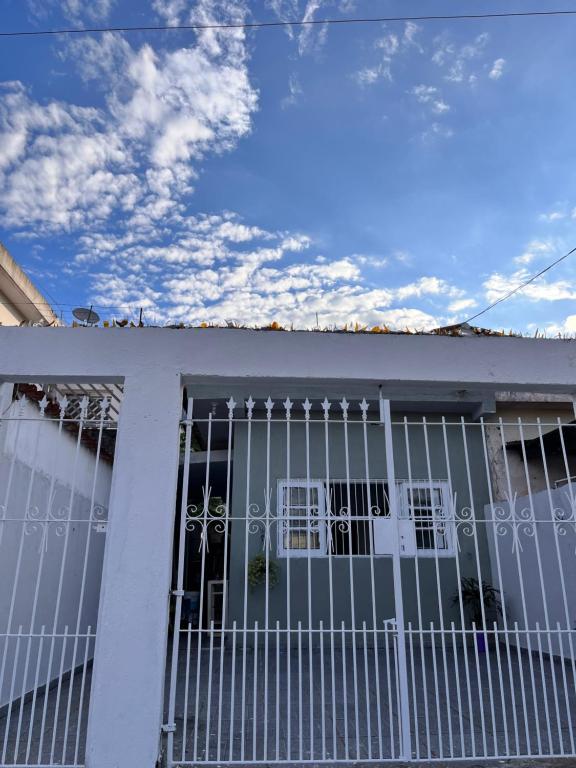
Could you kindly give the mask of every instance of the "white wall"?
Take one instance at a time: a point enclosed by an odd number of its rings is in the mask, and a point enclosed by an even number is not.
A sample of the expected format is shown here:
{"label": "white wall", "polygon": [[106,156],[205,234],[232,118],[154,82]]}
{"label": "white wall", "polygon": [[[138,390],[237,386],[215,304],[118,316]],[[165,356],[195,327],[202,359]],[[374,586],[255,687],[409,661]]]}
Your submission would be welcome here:
{"label": "white wall", "polygon": [[[66,431],[59,433],[57,421],[40,418],[40,410],[29,401],[20,413],[20,403],[14,402],[0,424],[0,520],[0,599],[0,676],[4,667],[4,679],[0,683],[0,706],[32,689],[40,647],[40,639],[32,636],[40,633],[43,625],[47,635],[64,633],[66,625],[70,634],[85,634],[90,624],[94,633],[97,618],[105,535],[97,531],[91,519],[91,509],[107,511],[112,473],[112,465],[101,459],[97,465],[95,453],[82,445],[78,447],[76,435]],[[58,676],[61,664],[64,670],[78,665],[84,657],[85,640],[70,640],[64,650],[62,639],[44,641],[38,672],[40,684]],[[18,633],[21,626],[23,635],[16,664],[16,638],[6,642],[5,633]],[[33,660],[25,676],[24,671],[27,655]],[[92,657],[94,642],[90,641],[88,657]]]}
{"label": "white wall", "polygon": [[[515,508],[516,525],[511,523],[511,511],[508,502],[498,502],[493,509],[487,504],[485,508],[486,519],[499,521],[488,525],[488,539],[494,586],[502,588],[504,605],[509,629],[514,629],[514,622],[518,622],[519,632],[518,645],[538,651],[538,639],[536,634],[528,636],[524,629],[536,629],[537,622],[541,630],[549,628],[555,632],[558,621],[562,630],[571,630],[572,644],[571,649],[568,632],[562,633],[563,640],[556,639],[551,635],[550,645],[547,635],[541,634],[542,650],[570,658],[576,648],[576,571],[576,519],[573,499],[576,499],[576,483],[555,490],[533,493],[531,504],[528,496],[517,497]],[[564,518],[566,522],[552,523],[553,519]],[[510,643],[517,644],[513,635]],[[563,577],[565,590],[561,589]]]}

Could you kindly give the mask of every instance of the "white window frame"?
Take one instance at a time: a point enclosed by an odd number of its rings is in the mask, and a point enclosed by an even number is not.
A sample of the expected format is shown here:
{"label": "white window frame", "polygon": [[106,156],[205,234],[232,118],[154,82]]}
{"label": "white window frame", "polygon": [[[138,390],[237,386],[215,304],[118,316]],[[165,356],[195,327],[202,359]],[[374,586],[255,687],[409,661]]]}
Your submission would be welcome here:
{"label": "white window frame", "polygon": [[[319,480],[291,479],[291,480],[278,480],[277,501],[278,535],[278,557],[295,557],[327,557],[326,516],[326,498],[324,482]],[[291,519],[284,513],[284,491],[288,488],[302,488],[306,490],[317,489],[318,497],[318,521],[319,544],[318,548],[293,549],[284,545],[284,521]],[[309,514],[306,521],[308,526],[303,530],[312,531]]]}
{"label": "white window frame", "polygon": [[[452,557],[456,556],[456,538],[455,521],[451,513],[452,505],[451,501],[452,497],[449,482],[445,480],[402,480],[397,482],[397,487],[400,503],[399,507],[400,513],[401,525],[406,525],[409,520],[411,532],[413,538],[414,554],[419,557],[429,557],[433,558]],[[440,490],[442,502],[441,508],[446,530],[445,536],[447,544],[446,548],[440,549],[436,546],[429,549],[417,548],[416,527],[409,498],[409,490],[421,489],[433,491]],[[433,526],[431,530],[436,544],[436,530]],[[432,518],[433,522],[437,522],[437,518]]]}

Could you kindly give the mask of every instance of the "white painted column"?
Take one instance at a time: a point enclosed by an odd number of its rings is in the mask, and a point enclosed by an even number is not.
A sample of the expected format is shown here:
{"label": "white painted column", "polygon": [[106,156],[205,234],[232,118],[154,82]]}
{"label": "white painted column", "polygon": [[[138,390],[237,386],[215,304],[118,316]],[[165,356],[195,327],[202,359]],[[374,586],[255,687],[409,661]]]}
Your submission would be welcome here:
{"label": "white painted column", "polygon": [[178,431],[182,405],[180,375],[160,371],[151,363],[146,373],[126,379],[117,437],[94,664],[87,741],[86,768],[154,768],[159,754],[159,740],[162,721],[165,662],[168,627],[168,612],[179,452]]}

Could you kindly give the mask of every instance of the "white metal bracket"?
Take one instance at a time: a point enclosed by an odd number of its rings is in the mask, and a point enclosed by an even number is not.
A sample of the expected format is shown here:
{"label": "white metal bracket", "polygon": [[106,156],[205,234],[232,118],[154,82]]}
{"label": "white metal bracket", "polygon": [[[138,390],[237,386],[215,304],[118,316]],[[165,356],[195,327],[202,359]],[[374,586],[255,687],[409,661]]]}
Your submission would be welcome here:
{"label": "white metal bracket", "polygon": [[168,724],[163,724],[161,727],[162,732],[167,733],[172,733],[176,731],[176,724],[174,723],[166,723]]}

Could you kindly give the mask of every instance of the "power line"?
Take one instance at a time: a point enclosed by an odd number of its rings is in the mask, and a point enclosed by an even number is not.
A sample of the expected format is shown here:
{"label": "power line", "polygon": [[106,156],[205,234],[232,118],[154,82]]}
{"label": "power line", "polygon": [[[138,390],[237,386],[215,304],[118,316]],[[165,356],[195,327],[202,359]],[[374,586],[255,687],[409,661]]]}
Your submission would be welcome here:
{"label": "power line", "polygon": [[522,290],[531,283],[535,281],[539,277],[567,258],[571,255],[576,252],[576,246],[574,248],[525,281],[520,285],[510,291],[482,310],[461,323],[458,325],[469,323],[481,316],[499,304],[503,302],[515,294]]}
{"label": "power line", "polygon": [[112,32],[146,32],[169,31],[189,31],[251,29],[300,26],[339,25],[406,22],[448,21],[463,21],[531,17],[576,16],[576,9],[572,10],[553,10],[460,14],[401,16],[354,18],[337,19],[333,18],[317,19],[295,19],[291,20],[217,23],[181,25],[162,25],[111,27],[67,28],[50,30],[14,31],[0,32],[0,37],[33,37],[63,35],[75,35]]}

